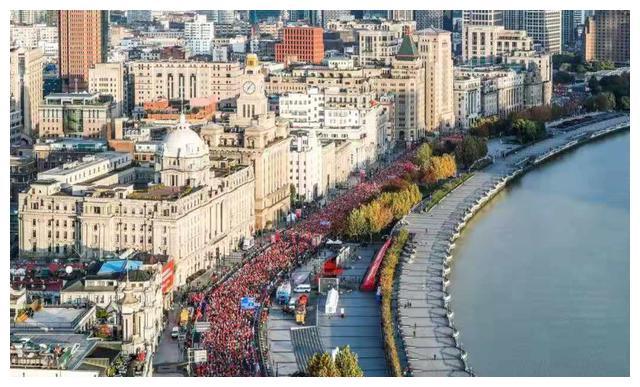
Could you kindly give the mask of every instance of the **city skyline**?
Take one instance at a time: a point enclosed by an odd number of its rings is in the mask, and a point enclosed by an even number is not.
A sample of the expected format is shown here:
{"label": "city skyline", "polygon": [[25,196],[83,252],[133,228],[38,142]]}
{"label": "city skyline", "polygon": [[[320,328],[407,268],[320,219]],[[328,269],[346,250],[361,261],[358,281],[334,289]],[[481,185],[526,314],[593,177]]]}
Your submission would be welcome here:
{"label": "city skyline", "polygon": [[[272,376],[630,376],[629,353],[628,282],[615,285],[587,271],[566,280],[568,264],[555,275],[588,294],[614,293],[621,301],[607,310],[622,327],[601,350],[616,361],[598,363],[589,355],[610,332],[587,324],[581,313],[589,302],[559,295],[561,303],[577,305],[558,312],[558,319],[576,320],[575,337],[566,333],[551,340],[509,331],[511,340],[495,340],[496,350],[520,357],[519,345],[532,348],[523,361],[504,372],[491,366],[484,336],[494,334],[480,323],[500,324],[499,319],[470,309],[475,302],[491,310],[491,298],[468,284],[498,291],[494,283],[471,280],[461,287],[457,275],[469,277],[469,242],[484,220],[467,225],[476,213],[500,214],[491,199],[498,195],[519,201],[516,178],[527,184],[528,171],[544,164],[561,166],[597,146],[630,141],[630,10],[140,10],[11,10],[9,39],[10,149],[10,376],[46,376]],[[602,212],[596,205],[556,212],[566,224],[578,211],[622,231],[598,240],[595,227],[565,238],[601,254],[607,242],[628,246],[629,234],[615,221],[629,216],[628,198],[618,214]],[[532,326],[553,327],[535,308],[555,309],[548,295],[526,294],[544,300],[525,309],[512,305],[513,321],[528,319]],[[520,232],[535,235],[538,222],[553,224],[553,215],[542,209],[525,213],[530,219]],[[483,263],[508,249],[496,228],[496,241],[477,247]],[[610,258],[628,275],[629,251],[621,249]],[[545,166],[536,171],[549,181],[538,195],[552,192],[558,184]],[[534,276],[508,286],[517,296],[529,282],[548,286]],[[604,181],[608,174],[596,175],[597,166],[586,164],[582,178]],[[526,247],[535,254],[557,254],[557,261],[571,255],[559,247],[553,252]],[[612,172],[610,185],[625,187],[629,176]],[[572,356],[585,367],[574,366],[562,349],[582,345]],[[617,171],[626,160],[621,153],[606,166]],[[576,207],[581,198],[567,186],[564,194]],[[589,320],[605,319],[605,310],[589,310]],[[532,260],[511,269],[517,274]],[[594,191],[595,204],[606,201]],[[601,276],[621,274],[600,269]]]}

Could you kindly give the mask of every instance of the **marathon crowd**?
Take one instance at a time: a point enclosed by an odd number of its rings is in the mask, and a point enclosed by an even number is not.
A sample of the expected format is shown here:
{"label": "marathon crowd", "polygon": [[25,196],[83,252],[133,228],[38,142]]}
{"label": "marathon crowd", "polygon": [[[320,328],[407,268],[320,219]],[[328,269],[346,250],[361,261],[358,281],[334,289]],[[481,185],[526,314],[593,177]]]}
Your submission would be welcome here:
{"label": "marathon crowd", "polygon": [[195,314],[196,319],[203,318],[210,323],[210,330],[201,337],[202,348],[207,350],[208,362],[195,367],[195,374],[199,376],[261,376],[258,345],[255,336],[256,319],[266,320],[266,311],[258,316],[259,311],[241,309],[240,300],[244,297],[253,297],[258,304],[265,305],[269,302],[269,294],[279,273],[289,270],[300,255],[316,248],[316,241],[331,235],[337,225],[344,221],[351,210],[379,193],[383,185],[404,173],[406,169],[405,161],[409,159],[413,152],[407,152],[403,157],[389,166],[374,173],[369,182],[362,182],[345,194],[329,203],[325,208],[312,214],[293,227],[284,231],[282,237],[275,241],[270,248],[247,263],[227,280],[207,293],[194,295],[191,301],[198,305]]}

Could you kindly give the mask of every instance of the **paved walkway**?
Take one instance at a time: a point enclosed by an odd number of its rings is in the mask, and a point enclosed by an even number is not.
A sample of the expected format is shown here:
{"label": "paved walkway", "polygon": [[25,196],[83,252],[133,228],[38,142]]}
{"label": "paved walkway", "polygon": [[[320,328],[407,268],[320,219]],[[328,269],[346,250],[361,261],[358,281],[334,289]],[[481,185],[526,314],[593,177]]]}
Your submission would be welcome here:
{"label": "paved walkway", "polygon": [[[350,279],[357,289],[371,261],[381,246],[379,243],[365,247],[357,247],[355,256],[361,255],[362,259],[351,261],[345,264],[346,268],[341,276],[341,289],[337,309],[338,314],[330,316],[323,312],[327,297],[321,296],[318,300],[318,328],[324,346],[327,351],[347,345],[358,355],[358,360],[365,376],[388,376],[381,325],[380,304],[376,299],[375,292],[344,291],[343,279]],[[341,307],[345,312],[345,317],[341,319],[340,314]]]}
{"label": "paved walkway", "polygon": [[628,122],[628,116],[607,114],[601,116],[602,121],[565,131],[556,132],[553,137],[530,146],[503,158],[497,158],[493,164],[481,171],[477,172],[462,185],[453,191],[427,213],[411,213],[406,218],[408,231],[415,233],[413,248],[406,249],[399,272],[398,309],[400,332],[405,349],[408,363],[414,376],[471,376],[471,370],[466,363],[466,357],[455,330],[453,312],[448,307],[450,296],[447,292],[449,266],[447,262],[451,259],[451,249],[455,247],[454,241],[470,217],[511,179],[523,171],[524,160],[542,155],[554,149],[558,149],[578,137]]}

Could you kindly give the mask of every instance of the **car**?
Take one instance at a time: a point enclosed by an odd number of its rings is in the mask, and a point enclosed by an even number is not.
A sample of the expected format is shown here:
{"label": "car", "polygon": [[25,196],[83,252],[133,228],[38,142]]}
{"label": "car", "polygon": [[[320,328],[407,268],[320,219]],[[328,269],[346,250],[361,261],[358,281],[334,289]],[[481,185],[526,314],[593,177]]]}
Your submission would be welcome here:
{"label": "car", "polygon": [[310,293],[311,289],[311,288],[310,284],[299,284],[294,288],[294,292],[297,293]]}
{"label": "car", "polygon": [[180,327],[176,326],[175,325],[172,329],[171,333],[171,337],[175,339],[176,338],[179,336],[180,331]]}

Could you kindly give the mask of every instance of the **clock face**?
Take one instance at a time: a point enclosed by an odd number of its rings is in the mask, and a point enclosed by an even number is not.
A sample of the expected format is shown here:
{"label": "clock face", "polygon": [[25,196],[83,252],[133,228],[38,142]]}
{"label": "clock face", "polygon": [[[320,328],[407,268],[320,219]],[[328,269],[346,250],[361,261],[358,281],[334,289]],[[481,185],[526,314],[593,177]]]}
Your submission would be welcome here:
{"label": "clock face", "polygon": [[256,89],[256,86],[253,82],[249,81],[248,81],[243,84],[243,89],[246,94],[250,94],[254,93]]}

